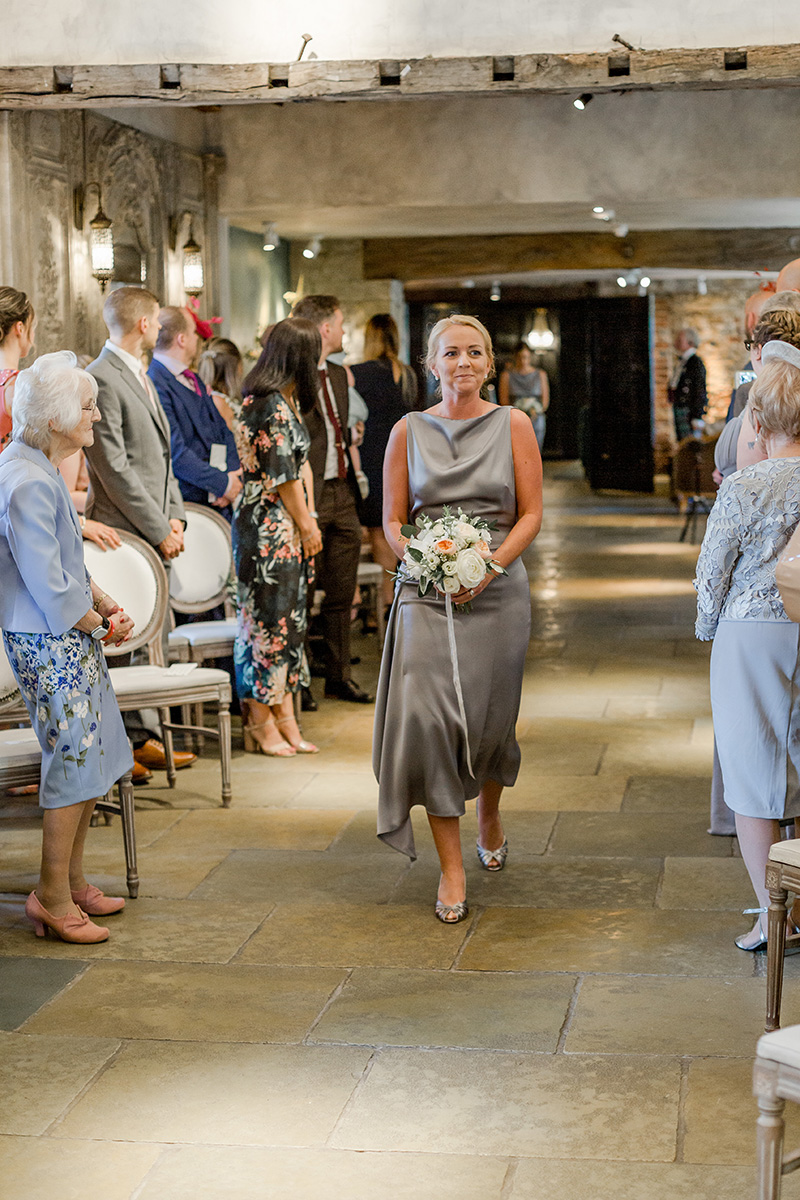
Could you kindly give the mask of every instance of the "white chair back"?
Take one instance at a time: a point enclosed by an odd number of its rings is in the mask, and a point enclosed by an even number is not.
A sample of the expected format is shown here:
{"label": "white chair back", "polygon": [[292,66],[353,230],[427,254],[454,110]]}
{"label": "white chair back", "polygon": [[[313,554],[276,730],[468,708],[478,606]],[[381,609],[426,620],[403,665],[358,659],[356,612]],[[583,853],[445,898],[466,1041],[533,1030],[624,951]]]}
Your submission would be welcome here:
{"label": "white chair back", "polygon": [[173,562],[170,574],[170,601],[173,608],[180,613],[205,612],[225,601],[227,584],[233,570],[233,563],[230,526],[223,516],[208,507],[189,502],[185,506],[187,523],[184,534],[184,550]]}
{"label": "white chair back", "polygon": [[140,538],[124,531],[118,531],[123,545],[117,549],[104,551],[90,541],[83,544],[86,566],[96,585],[109,594],[134,620],[135,626],[130,640],[119,647],[104,647],[107,656],[112,657],[133,651],[145,646],[150,650],[152,660],[158,663],[162,661],[161,638],[168,600],[168,586],[165,568],[155,550]]}

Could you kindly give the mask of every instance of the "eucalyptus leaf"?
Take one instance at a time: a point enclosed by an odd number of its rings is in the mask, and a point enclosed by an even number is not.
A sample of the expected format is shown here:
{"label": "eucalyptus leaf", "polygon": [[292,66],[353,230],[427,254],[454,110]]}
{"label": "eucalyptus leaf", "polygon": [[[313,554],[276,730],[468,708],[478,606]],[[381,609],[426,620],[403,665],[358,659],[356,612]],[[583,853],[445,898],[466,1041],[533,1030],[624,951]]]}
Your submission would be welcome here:
{"label": "eucalyptus leaf", "polygon": [[403,524],[400,531],[403,537],[410,538],[415,537],[417,533],[417,527],[411,525]]}

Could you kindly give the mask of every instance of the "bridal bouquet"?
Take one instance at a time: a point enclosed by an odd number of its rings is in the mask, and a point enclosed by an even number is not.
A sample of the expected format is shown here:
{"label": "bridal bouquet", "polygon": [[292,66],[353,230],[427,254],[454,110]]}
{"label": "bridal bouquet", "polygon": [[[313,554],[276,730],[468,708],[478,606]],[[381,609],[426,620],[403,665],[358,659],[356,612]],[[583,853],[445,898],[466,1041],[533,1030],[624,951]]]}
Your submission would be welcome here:
{"label": "bridal bouquet", "polygon": [[490,547],[493,529],[497,527],[497,522],[488,523],[481,518],[468,515],[460,508],[454,513],[445,505],[441,517],[435,520],[423,515],[417,517],[415,525],[401,526],[401,534],[409,539],[403,558],[404,572],[418,583],[418,596],[425,596],[432,585],[443,594],[455,594],[464,588],[475,589],[480,585],[489,571],[505,575],[505,570],[492,559]]}

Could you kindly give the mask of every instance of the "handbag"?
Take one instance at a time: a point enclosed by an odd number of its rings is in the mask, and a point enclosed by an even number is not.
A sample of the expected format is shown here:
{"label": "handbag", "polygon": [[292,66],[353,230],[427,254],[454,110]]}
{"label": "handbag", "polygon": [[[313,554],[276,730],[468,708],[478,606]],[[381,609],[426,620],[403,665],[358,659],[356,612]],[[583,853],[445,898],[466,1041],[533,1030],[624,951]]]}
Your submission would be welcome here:
{"label": "handbag", "polygon": [[776,567],[775,580],[786,614],[792,621],[800,622],[800,525],[797,526],[779,560]]}

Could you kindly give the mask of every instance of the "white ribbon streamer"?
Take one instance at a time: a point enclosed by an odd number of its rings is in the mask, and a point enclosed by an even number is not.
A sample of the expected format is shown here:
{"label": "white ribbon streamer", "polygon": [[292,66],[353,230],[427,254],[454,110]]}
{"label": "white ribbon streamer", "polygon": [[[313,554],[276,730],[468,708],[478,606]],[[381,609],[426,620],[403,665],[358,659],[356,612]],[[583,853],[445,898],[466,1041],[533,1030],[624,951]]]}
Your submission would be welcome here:
{"label": "white ribbon streamer", "polygon": [[460,716],[463,726],[465,740],[467,763],[470,775],[473,779],[475,778],[472,766],[467,723],[459,670],[453,615],[453,604],[451,595],[447,593],[445,598],[449,645],[453,672],[453,680],[457,698]]}

